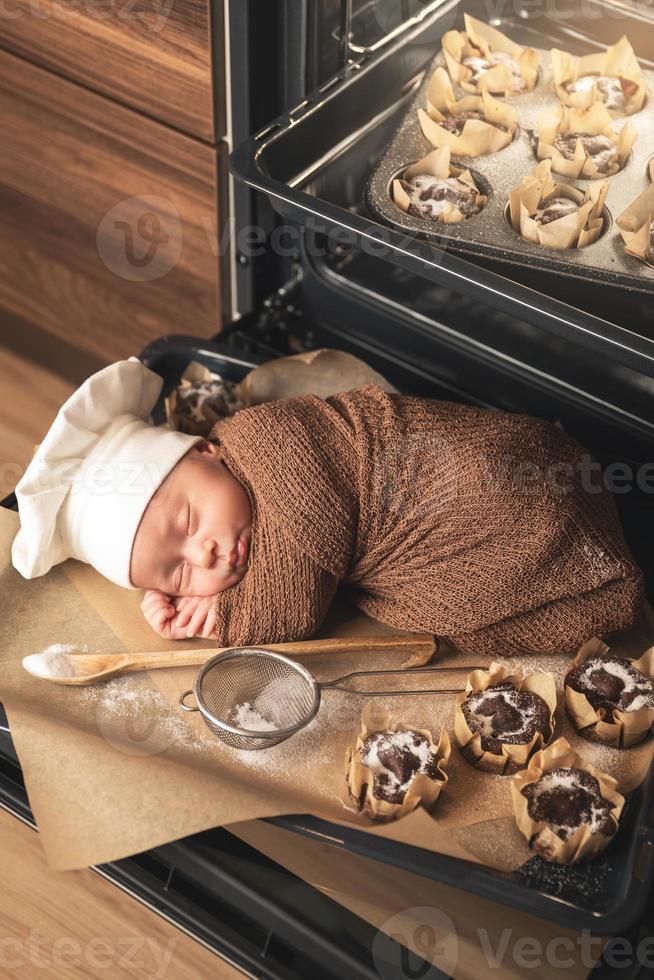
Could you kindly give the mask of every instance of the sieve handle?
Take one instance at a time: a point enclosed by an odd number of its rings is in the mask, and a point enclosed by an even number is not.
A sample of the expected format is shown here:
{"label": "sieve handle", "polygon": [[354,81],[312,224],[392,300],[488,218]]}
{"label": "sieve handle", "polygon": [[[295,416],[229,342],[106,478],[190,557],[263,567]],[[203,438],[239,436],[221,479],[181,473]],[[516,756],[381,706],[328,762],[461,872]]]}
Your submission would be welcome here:
{"label": "sieve handle", "polygon": [[[388,669],[384,670],[358,671],[348,673],[331,681],[321,683],[321,689],[336,690],[358,695],[371,697],[378,696],[394,696],[424,694],[428,693],[435,694],[450,694],[461,693],[465,688],[445,689],[441,688],[435,689],[412,689],[367,691],[343,686],[343,682],[347,681],[351,678],[367,676],[380,676],[401,674],[407,676],[407,671],[403,669]],[[410,674],[419,673],[432,673],[454,671],[463,671],[470,672],[474,670],[487,669],[486,667],[463,665],[461,666],[448,666],[415,668],[409,671]]]}
{"label": "sieve handle", "polygon": [[423,689],[381,690],[362,690],[339,686],[335,686],[330,689],[361,696],[369,697],[382,696],[386,697],[397,696],[431,694],[454,694],[461,693],[466,689],[463,687],[448,689],[441,688],[435,689]]}
{"label": "sieve handle", "polygon": [[182,694],[179,698],[179,703],[182,709],[188,712],[198,711],[199,709],[197,705],[193,706],[188,705],[184,702],[187,696],[194,693],[193,689],[189,689]]}

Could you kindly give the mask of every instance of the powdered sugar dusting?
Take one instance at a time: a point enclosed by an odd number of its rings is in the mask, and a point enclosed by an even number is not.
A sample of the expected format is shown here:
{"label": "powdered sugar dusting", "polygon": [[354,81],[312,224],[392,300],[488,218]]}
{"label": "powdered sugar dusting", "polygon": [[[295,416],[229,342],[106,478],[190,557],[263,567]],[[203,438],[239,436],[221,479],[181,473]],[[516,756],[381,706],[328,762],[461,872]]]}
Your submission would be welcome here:
{"label": "powdered sugar dusting", "polygon": [[182,713],[176,703],[172,703],[153,683],[148,674],[116,677],[102,684],[80,690],[77,697],[92,709],[100,732],[117,748],[130,754],[156,754],[169,750],[177,751],[184,750],[202,754],[216,748],[216,740],[202,722],[196,727],[192,720]]}
{"label": "powdered sugar dusting", "polygon": [[[500,737],[505,740],[512,739],[519,741],[523,738],[527,741],[533,733],[538,719],[535,703],[531,703],[517,690],[495,686],[470,695],[464,703],[468,724],[473,724],[473,730],[478,731],[483,737],[492,738]],[[504,714],[501,731],[497,730],[497,719],[493,713],[484,713],[483,708],[487,701],[500,697],[516,714]]]}
{"label": "powdered sugar dusting", "polygon": [[586,670],[580,676],[580,685],[587,689],[593,689],[594,686],[589,676],[592,671],[601,670],[619,678],[623,682],[625,691],[633,689],[636,685],[635,679],[632,671],[627,667],[617,661],[597,657],[588,659],[585,663]]}
{"label": "powdered sugar dusting", "polygon": [[[641,674],[633,667],[618,660],[600,657],[593,657],[585,661],[583,670],[579,675],[578,680],[580,687],[596,693],[597,689],[593,674],[599,671],[617,678],[623,685],[619,697],[615,702],[622,711],[633,712],[643,707],[654,706],[654,687],[649,678]],[[640,692],[630,701],[624,702],[624,696],[633,691]]]}
{"label": "powdered sugar dusting", "polygon": [[[368,747],[361,755],[363,763],[376,776],[383,775],[388,794],[405,794],[416,773],[426,773],[429,767],[434,765],[434,755],[426,738],[411,731],[398,731],[394,732],[379,732],[367,739]],[[380,757],[380,752],[386,752],[409,753],[419,761],[419,767],[410,773],[409,778],[402,783],[396,772],[389,768]]]}
{"label": "powdered sugar dusting", "polygon": [[590,777],[596,783],[598,796],[597,800],[582,782],[578,770],[572,769],[558,769],[547,771],[534,783],[530,785],[531,799],[535,805],[544,793],[549,794],[559,789],[571,794],[577,792],[584,793],[584,798],[588,805],[588,811],[579,813],[578,818],[574,823],[569,823],[548,821],[553,830],[565,841],[582,825],[588,825],[591,834],[599,833],[606,819],[606,803],[601,796],[599,786],[594,778]]}
{"label": "powdered sugar dusting", "polygon": [[499,655],[492,658],[511,674],[526,675],[536,671],[551,674],[555,681],[556,687],[561,689],[565,675],[570,667],[571,658],[565,654],[539,655],[530,654],[522,656],[505,656]]}
{"label": "powdered sugar dusting", "polygon": [[238,727],[248,731],[273,731],[278,729],[269,719],[264,716],[249,702],[244,702],[236,706],[233,713],[232,723]]}
{"label": "powdered sugar dusting", "polygon": [[624,710],[627,712],[640,710],[641,708],[650,707],[654,707],[653,698],[651,694],[644,693],[640,692]]}
{"label": "powdered sugar dusting", "polygon": [[74,677],[76,673],[67,656],[68,654],[88,652],[88,647],[76,645],[56,643],[49,646],[39,653],[29,655],[23,658],[22,662],[25,669],[34,674],[43,677]]}
{"label": "powdered sugar dusting", "polygon": [[291,718],[288,707],[289,702],[293,697],[296,687],[286,676],[272,678],[251,701],[246,701],[238,704],[233,708],[230,718],[230,723],[245,730],[254,731],[275,731],[290,727],[293,722],[299,720],[295,717]]}

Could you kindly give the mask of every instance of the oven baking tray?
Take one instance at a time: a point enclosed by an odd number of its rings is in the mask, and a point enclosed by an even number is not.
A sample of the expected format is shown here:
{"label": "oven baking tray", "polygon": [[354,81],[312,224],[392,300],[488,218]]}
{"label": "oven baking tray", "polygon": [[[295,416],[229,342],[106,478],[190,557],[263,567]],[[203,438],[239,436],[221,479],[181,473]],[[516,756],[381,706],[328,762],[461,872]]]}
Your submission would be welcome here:
{"label": "oven baking tray", "polygon": [[[650,95],[642,110],[632,115],[612,119],[616,131],[630,119],[638,134],[632,152],[623,169],[610,178],[604,211],[604,228],[599,240],[584,248],[560,250],[542,248],[522,238],[510,225],[506,211],[510,193],[537,165],[534,134],[539,110],[559,104],[554,91],[549,50],[536,48],[540,63],[538,83],[532,92],[500,99],[517,108],[519,128],[511,144],[497,153],[478,157],[451,157],[454,165],[470,169],[481,192],[489,196],[488,204],[477,214],[456,224],[440,224],[404,212],[395,205],[390,195],[392,180],[401,176],[406,166],[424,157],[433,147],[422,133],[417,114],[418,107],[426,109],[426,93],[432,71],[445,63],[441,51],[435,58],[367,185],[365,198],[367,207],[376,218],[409,234],[434,241],[439,247],[614,285],[654,292],[654,268],[625,253],[616,220],[649,182],[648,163],[654,152],[654,72],[642,69]],[[554,180],[571,184],[584,191],[592,181],[585,179],[570,180],[551,171]],[[458,100],[468,93],[455,89]]]}
{"label": "oven baking tray", "polygon": [[[391,841],[308,815],[271,818],[271,823],[450,885],[489,899],[559,923],[572,929],[589,929],[598,935],[616,934],[626,929],[641,918],[654,882],[654,764],[645,781],[629,795],[618,833],[603,855],[588,864],[577,867],[557,867],[535,857],[515,872],[507,874],[407,844]],[[237,348],[189,336],[162,337],[143,351],[141,360],[165,379],[162,399],[154,414],[155,420],[164,421],[163,396],[179,381],[189,361],[196,360],[228,380],[238,381],[254,366],[267,358],[248,352],[240,356]]]}

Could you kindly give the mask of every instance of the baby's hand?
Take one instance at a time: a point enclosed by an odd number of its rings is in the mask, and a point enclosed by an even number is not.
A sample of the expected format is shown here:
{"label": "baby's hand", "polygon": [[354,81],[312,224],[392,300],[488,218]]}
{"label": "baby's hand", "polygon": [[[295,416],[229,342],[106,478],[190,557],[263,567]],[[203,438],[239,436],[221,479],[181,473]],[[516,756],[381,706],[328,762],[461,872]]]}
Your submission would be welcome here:
{"label": "baby's hand", "polygon": [[215,624],[214,597],[181,597],[175,605],[171,596],[157,590],[147,590],[141,605],[141,609],[147,621],[157,634],[167,639],[183,639],[191,637],[212,638]]}
{"label": "baby's hand", "polygon": [[185,596],[179,599],[176,606],[175,627],[182,630],[187,637],[195,637],[210,638],[214,635],[215,619],[215,596],[209,596],[201,597]]}

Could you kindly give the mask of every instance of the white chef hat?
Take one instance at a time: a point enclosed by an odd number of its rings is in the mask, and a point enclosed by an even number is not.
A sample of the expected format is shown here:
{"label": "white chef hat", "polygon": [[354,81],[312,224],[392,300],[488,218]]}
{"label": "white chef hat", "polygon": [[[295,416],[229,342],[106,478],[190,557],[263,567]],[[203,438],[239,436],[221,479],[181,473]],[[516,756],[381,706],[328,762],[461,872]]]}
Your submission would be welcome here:
{"label": "white chef hat", "polygon": [[16,488],[21,525],[12,547],[13,566],[27,579],[45,574],[52,566],[70,557],[89,563],[104,576],[122,587],[134,588],[129,576],[132,545],[142,516],[152,496],[175,465],[201,437],[179,433],[166,425],[154,426],[149,419],[163,386],[162,378],[133,357],[108,366],[90,377],[64,404]]}

